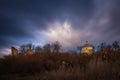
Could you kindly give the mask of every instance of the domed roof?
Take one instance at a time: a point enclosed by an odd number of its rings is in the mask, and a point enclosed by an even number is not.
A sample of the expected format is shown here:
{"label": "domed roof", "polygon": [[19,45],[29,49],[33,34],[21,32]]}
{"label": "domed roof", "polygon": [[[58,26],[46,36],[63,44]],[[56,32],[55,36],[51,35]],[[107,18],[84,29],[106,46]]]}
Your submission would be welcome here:
{"label": "domed roof", "polygon": [[93,47],[93,45],[87,44],[86,44],[81,47]]}
{"label": "domed roof", "polygon": [[86,45],[85,43],[82,47],[93,47],[93,45],[89,44],[88,45],[88,41],[86,41]]}

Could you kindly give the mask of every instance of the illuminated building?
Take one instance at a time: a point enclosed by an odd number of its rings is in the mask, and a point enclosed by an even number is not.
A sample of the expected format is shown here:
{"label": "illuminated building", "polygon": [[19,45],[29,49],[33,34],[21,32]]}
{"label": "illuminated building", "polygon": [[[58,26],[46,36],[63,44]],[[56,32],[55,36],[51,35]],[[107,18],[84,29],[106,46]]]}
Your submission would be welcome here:
{"label": "illuminated building", "polygon": [[84,54],[88,54],[89,55],[94,53],[94,46],[93,46],[89,44],[88,45],[88,41],[86,41],[86,44],[81,47],[81,53]]}

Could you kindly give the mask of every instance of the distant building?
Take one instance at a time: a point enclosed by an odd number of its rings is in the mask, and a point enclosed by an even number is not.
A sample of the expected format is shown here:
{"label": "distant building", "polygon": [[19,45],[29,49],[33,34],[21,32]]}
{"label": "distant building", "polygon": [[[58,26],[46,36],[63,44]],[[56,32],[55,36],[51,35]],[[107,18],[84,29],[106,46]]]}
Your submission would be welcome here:
{"label": "distant building", "polygon": [[81,53],[84,54],[88,54],[89,55],[94,53],[94,46],[93,46],[89,44],[88,45],[88,41],[86,41],[86,44],[81,47]]}
{"label": "distant building", "polygon": [[18,51],[15,47],[11,47],[11,52],[12,56],[17,56],[18,55]]}

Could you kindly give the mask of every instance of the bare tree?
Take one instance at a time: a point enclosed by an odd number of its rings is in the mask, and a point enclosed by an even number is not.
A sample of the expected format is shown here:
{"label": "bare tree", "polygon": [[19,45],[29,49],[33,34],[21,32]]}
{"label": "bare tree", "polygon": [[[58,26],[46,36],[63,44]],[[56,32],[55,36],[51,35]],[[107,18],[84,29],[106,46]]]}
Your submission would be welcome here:
{"label": "bare tree", "polygon": [[20,47],[20,51],[21,53],[25,53],[26,51],[26,46],[25,45],[21,45]]}
{"label": "bare tree", "polygon": [[23,53],[24,53],[28,50],[34,50],[34,44],[33,46],[30,42],[29,44],[24,44],[20,46],[20,52]]}
{"label": "bare tree", "polygon": [[48,42],[48,44],[46,44],[43,46],[44,52],[49,53],[51,53],[51,46]]}
{"label": "bare tree", "polygon": [[120,46],[119,47],[119,42],[118,41],[114,41],[112,44],[113,50],[116,51],[118,50]]}
{"label": "bare tree", "polygon": [[104,50],[106,47],[106,43],[104,42],[102,43],[101,43],[99,47],[101,51],[105,51]]}
{"label": "bare tree", "polygon": [[39,53],[43,51],[41,50],[43,50],[41,46],[36,46],[35,49],[35,53]]}
{"label": "bare tree", "polygon": [[32,43],[30,43],[26,45],[27,49],[28,49],[32,50],[33,48],[33,47]]}
{"label": "bare tree", "polygon": [[53,52],[54,53],[59,53],[61,46],[59,42],[57,41],[52,44]]}

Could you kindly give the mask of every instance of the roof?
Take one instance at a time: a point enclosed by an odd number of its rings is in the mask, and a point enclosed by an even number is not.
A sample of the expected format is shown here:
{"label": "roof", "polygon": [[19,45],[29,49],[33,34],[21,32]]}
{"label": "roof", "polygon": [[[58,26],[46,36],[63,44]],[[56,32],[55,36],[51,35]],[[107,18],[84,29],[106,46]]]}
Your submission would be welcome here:
{"label": "roof", "polygon": [[86,44],[81,47],[93,47],[95,46],[88,44]]}

